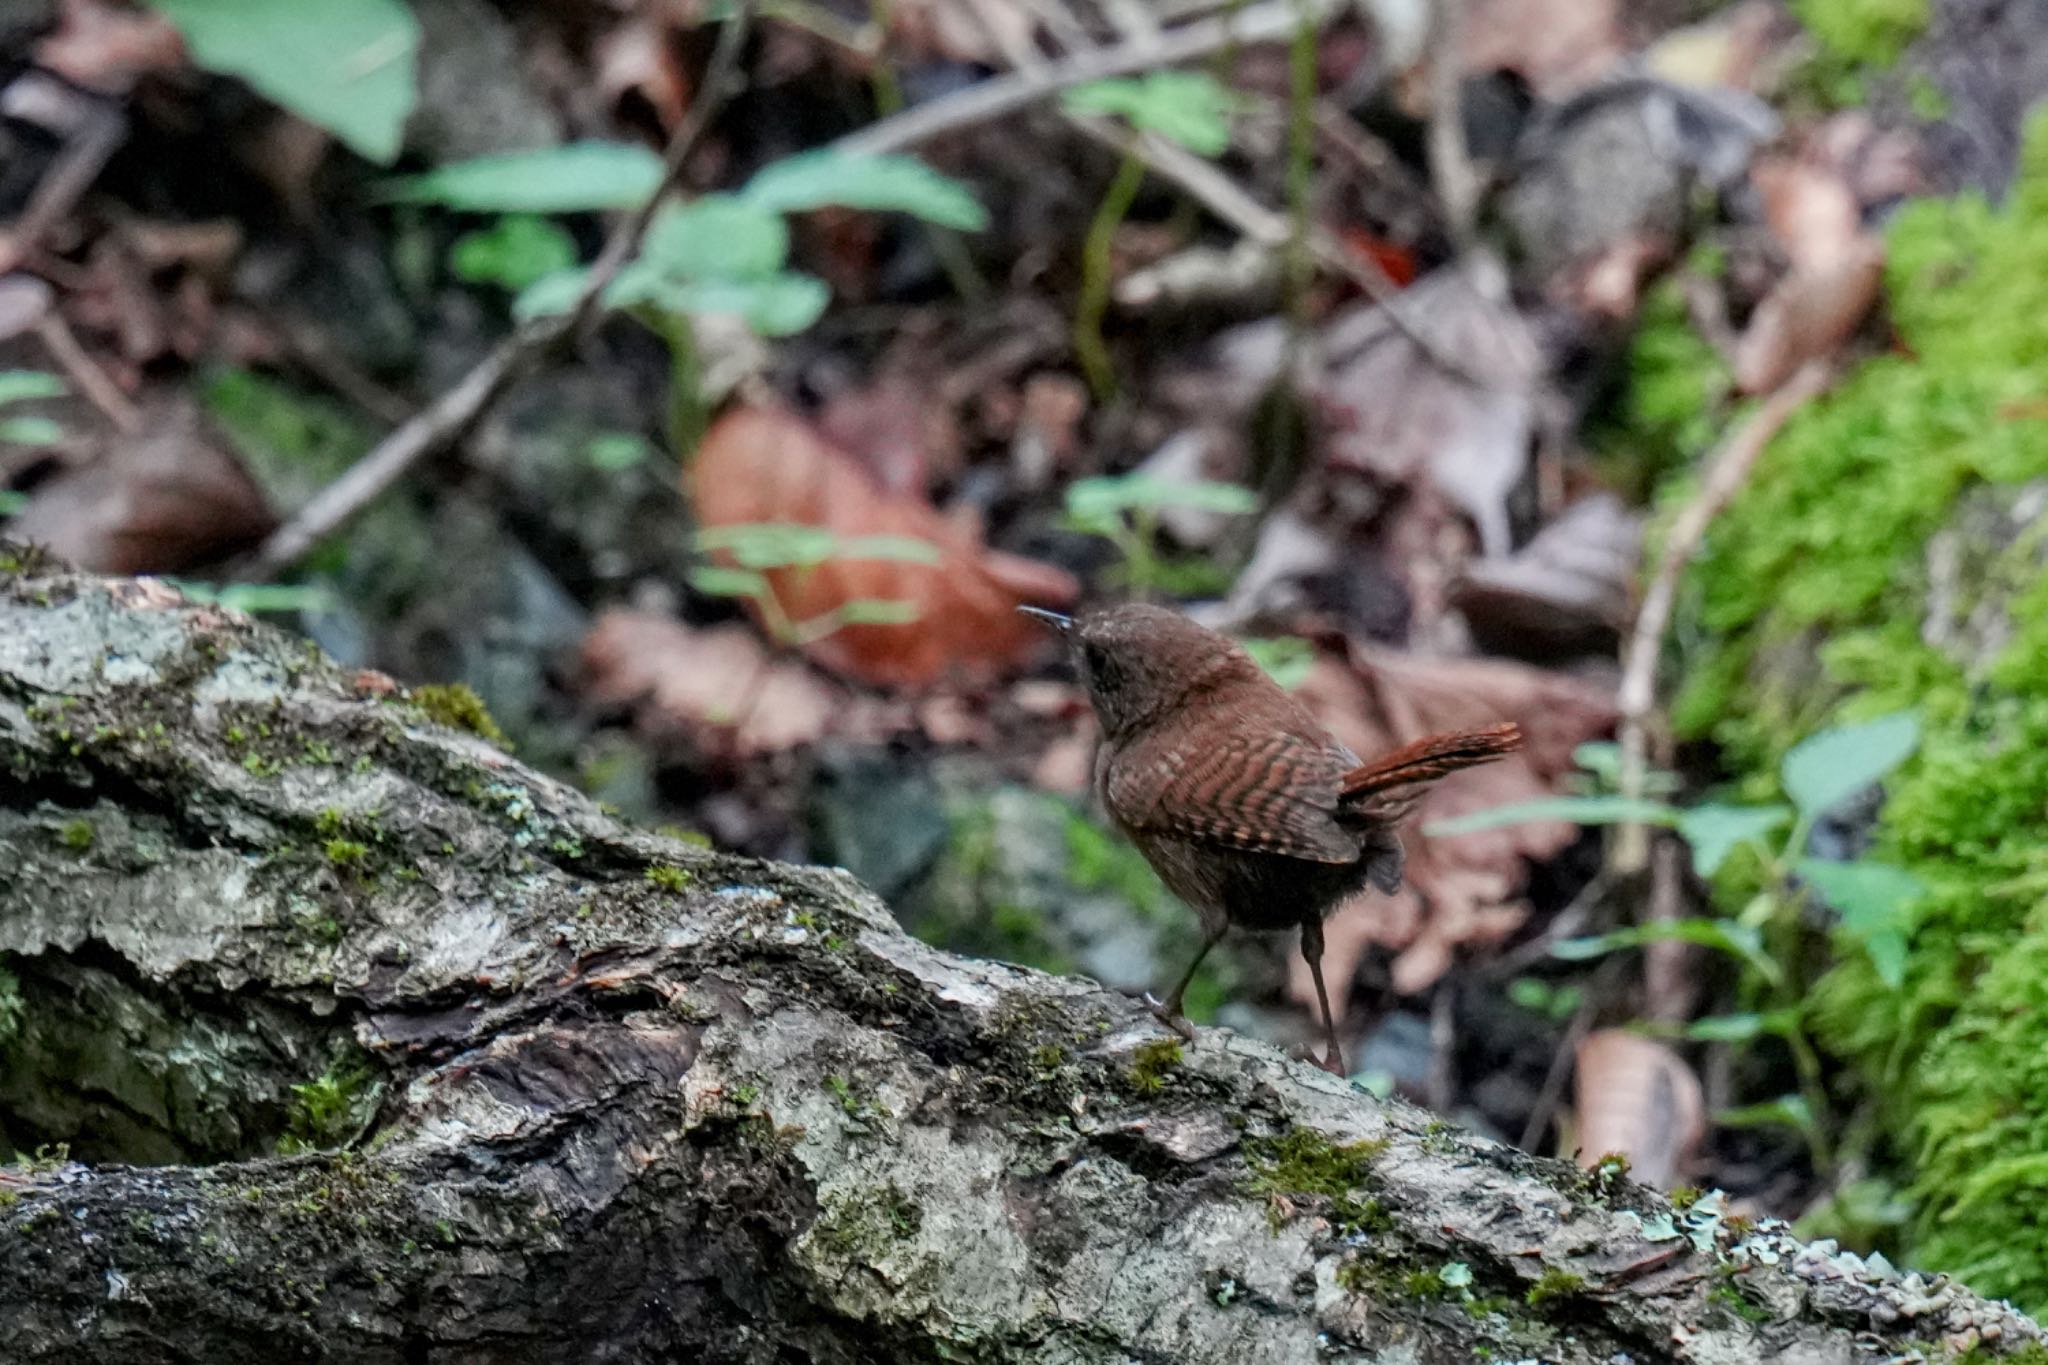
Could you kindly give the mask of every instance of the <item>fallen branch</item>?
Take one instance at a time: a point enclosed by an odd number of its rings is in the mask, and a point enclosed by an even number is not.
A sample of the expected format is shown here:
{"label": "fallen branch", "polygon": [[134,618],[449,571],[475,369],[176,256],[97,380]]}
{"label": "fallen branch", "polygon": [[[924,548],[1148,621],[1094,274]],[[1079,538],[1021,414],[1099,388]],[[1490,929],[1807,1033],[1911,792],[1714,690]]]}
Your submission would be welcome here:
{"label": "fallen branch", "polygon": [[0,959],[6,1026],[0,1129],[12,1146],[68,1142],[72,1152],[0,1171],[0,1336],[10,1365],[257,1365],[644,1361],[1171,1361],[1181,1365],[1327,1360],[1846,1363],[1981,1346],[1975,1360],[2042,1348],[2033,1322],[1961,1290],[1798,1244],[1779,1223],[1722,1221],[1710,1199],[1682,1212],[1648,1189],[1477,1139],[1218,1028],[1183,1047],[1138,1004],[1093,983],[944,954],[911,938],[845,874],[730,857],[626,828],[588,800],[269,629],[154,585],[10,568],[0,583]]}
{"label": "fallen branch", "polygon": [[388,489],[423,457],[450,444],[469,428],[508,385],[540,356],[579,331],[594,312],[604,291],[637,251],[654,216],[730,95],[748,23],[749,6],[741,2],[724,26],[698,93],[669,141],[657,190],[614,228],[567,311],[525,322],[458,381],[420,412],[391,432],[357,463],[307,501],[256,550],[244,573],[255,580],[272,578],[301,559]]}
{"label": "fallen branch", "polygon": [[[1707,471],[1695,495],[1674,520],[1626,645],[1618,694],[1620,764],[1617,784],[1624,799],[1641,798],[1647,773],[1647,725],[1655,705],[1657,671],[1681,579],[1717,516],[1742,488],[1763,450],[1791,417],[1830,386],[1835,372],[1826,361],[1810,361],[1782,386],[1772,392],[1708,459]],[[1648,831],[1639,823],[1620,826],[1611,863],[1620,872],[1638,871],[1647,864]]]}

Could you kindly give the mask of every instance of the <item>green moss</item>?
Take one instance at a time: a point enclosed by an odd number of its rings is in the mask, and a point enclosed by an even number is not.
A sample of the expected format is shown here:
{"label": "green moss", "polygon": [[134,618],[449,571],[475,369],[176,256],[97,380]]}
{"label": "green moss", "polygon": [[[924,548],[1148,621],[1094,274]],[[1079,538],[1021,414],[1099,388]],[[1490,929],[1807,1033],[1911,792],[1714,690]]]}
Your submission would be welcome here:
{"label": "green moss", "polygon": [[1182,1064],[1183,1054],[1180,1043],[1173,1039],[1161,1039],[1145,1043],[1135,1050],[1133,1064],[1130,1071],[1130,1081],[1132,1088],[1141,1094],[1155,1094],[1165,1087],[1167,1077]]}
{"label": "green moss", "polygon": [[19,1034],[26,1012],[26,1003],[20,989],[19,979],[10,971],[0,967],[0,1046],[4,1046]]}
{"label": "green moss", "polygon": [[1929,0],[1791,0],[1792,10],[1829,55],[1848,62],[1885,68],[1895,63],[1908,45],[1926,29],[1929,18]]}
{"label": "green moss", "polygon": [[1276,1137],[1248,1137],[1243,1144],[1250,1172],[1246,1191],[1272,1199],[1276,1219],[1284,1219],[1283,1204],[1309,1198],[1326,1201],[1334,1220],[1342,1231],[1383,1232],[1391,1227],[1391,1219],[1372,1192],[1379,1184],[1372,1165],[1389,1144],[1381,1138],[1339,1145],[1318,1130],[1295,1127]]}
{"label": "green moss", "polygon": [[408,699],[434,722],[450,728],[469,732],[501,746],[507,746],[506,736],[475,691],[464,683],[423,685],[409,690]]}
{"label": "green moss", "polygon": [[338,1059],[323,1074],[309,1082],[292,1086],[286,1133],[279,1143],[279,1152],[289,1154],[333,1148],[353,1140],[370,1121],[383,1090],[372,1067],[358,1055]]}
{"label": "green moss", "polygon": [[368,859],[369,847],[361,841],[338,837],[328,839],[323,843],[323,851],[328,861],[339,867],[359,867]]}
{"label": "green moss", "polygon": [[693,875],[686,870],[672,865],[663,864],[646,867],[643,876],[648,883],[669,894],[681,894],[693,881]]}
{"label": "green moss", "polygon": [[1745,1296],[1732,1276],[1723,1276],[1715,1281],[1709,1289],[1709,1298],[1742,1320],[1754,1325],[1759,1325],[1773,1321],[1773,1314],[1768,1309]]}
{"label": "green moss", "polygon": [[1584,1289],[1585,1281],[1581,1275],[1550,1267],[1525,1291],[1524,1300],[1530,1307],[1540,1309],[1576,1296]]}
{"label": "green moss", "polygon": [[91,850],[95,842],[96,830],[92,821],[84,818],[78,818],[65,822],[59,832],[59,841],[65,848],[81,854]]}
{"label": "green moss", "polygon": [[[1832,1049],[1852,1060],[1896,1145],[1906,1199],[1918,1208],[1898,1251],[2035,1311],[2048,1306],[2048,1224],[2033,1216],[2048,1191],[2048,1003],[2048,580],[2039,533],[2008,513],[2025,482],[2048,478],[2048,421],[2041,418],[2041,375],[2048,370],[2048,117],[2035,117],[2009,202],[1996,212],[1977,196],[1908,205],[1888,228],[1887,292],[1901,347],[1864,365],[1786,425],[1714,531],[1689,580],[1675,676],[1685,679],[1674,713],[1683,733],[1718,741],[1748,795],[1769,794],[1777,761],[1792,743],[1828,722],[1912,707],[1925,731],[1918,756],[1890,780],[1873,856],[1909,867],[1929,889],[1916,908],[1905,984],[1888,989],[1861,954],[1845,954],[1814,991],[1816,1027]],[[1940,535],[1956,567],[1932,590],[1929,545]]]}

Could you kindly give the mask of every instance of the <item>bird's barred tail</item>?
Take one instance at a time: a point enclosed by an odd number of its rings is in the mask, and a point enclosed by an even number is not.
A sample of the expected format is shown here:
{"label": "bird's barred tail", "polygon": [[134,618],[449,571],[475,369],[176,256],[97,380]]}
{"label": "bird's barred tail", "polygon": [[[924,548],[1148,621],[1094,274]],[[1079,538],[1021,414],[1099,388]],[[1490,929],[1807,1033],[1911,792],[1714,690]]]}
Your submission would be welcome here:
{"label": "bird's barred tail", "polygon": [[1496,760],[1521,748],[1523,735],[1515,724],[1507,723],[1487,728],[1429,736],[1352,770],[1342,780],[1339,800],[1342,805],[1363,804],[1380,794],[1433,781],[1456,771]]}

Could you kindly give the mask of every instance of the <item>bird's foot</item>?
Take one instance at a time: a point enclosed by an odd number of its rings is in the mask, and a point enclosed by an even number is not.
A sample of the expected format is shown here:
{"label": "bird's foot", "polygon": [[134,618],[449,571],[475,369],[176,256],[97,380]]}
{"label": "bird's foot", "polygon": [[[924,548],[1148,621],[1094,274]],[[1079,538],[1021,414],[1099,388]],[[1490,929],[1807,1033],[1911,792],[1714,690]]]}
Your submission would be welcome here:
{"label": "bird's foot", "polygon": [[1301,1044],[1291,1049],[1289,1055],[1295,1059],[1310,1062],[1341,1080],[1348,1078],[1350,1073],[1339,1050],[1333,1047],[1320,1056],[1312,1046]]}
{"label": "bird's foot", "polygon": [[1196,1041],[1196,1029],[1180,1012],[1161,1003],[1149,993],[1145,993],[1142,998],[1149,1011],[1163,1024],[1191,1044]]}

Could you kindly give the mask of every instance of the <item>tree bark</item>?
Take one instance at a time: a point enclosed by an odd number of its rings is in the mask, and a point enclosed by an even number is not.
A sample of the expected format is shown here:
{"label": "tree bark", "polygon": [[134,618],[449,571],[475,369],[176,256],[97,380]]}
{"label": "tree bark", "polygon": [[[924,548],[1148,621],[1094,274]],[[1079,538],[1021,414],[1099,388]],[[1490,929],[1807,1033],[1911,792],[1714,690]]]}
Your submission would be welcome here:
{"label": "tree bark", "polygon": [[1719,1218],[1711,1198],[1683,1212],[1633,1183],[1484,1142],[1220,1030],[1184,1049],[1137,1006],[1088,982],[948,956],[903,935],[884,907],[843,874],[743,860],[631,829],[477,737],[435,722],[436,700],[338,669],[286,636],[153,584],[85,579],[0,550],[0,975],[0,1134],[20,1149],[65,1142],[0,1174],[0,1357],[21,1362],[980,1361],[1080,1362],[1859,1361],[2040,1342],[2032,1322],[1953,1286],[1797,1244],[1782,1226]]}

